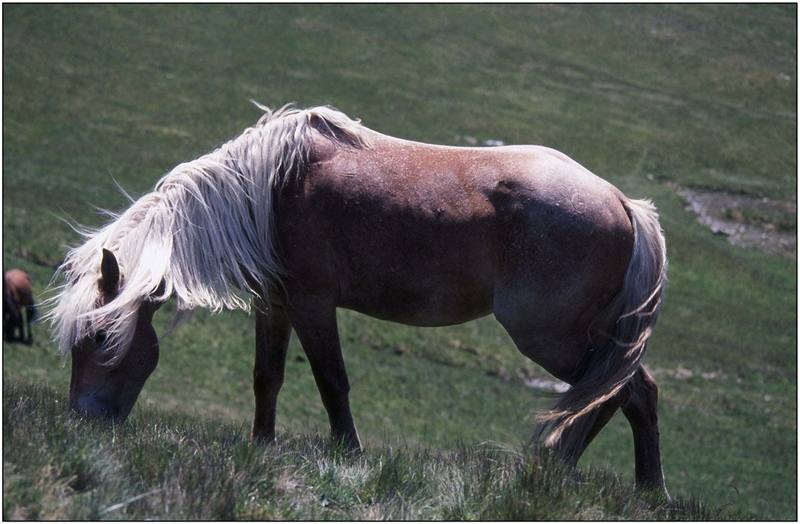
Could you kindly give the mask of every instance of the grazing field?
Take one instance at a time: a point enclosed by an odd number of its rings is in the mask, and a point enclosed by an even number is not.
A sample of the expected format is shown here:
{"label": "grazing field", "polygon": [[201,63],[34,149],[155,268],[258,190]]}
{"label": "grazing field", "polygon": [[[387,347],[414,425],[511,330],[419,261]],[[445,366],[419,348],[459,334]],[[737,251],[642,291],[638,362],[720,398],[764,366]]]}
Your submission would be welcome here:
{"label": "grazing field", "polygon": [[[524,454],[535,410],[549,404],[544,392],[526,385],[548,376],[520,355],[492,317],[449,328],[412,329],[340,310],[340,331],[352,387],[352,409],[367,451],[361,458],[344,457],[325,443],[326,417],[300,346],[292,340],[278,418],[281,441],[275,448],[245,444],[253,406],[251,387],[253,321],[246,313],[198,314],[161,343],[161,360],[126,426],[111,429],[78,424],[64,413],[69,371],[56,353],[45,325],[36,326],[33,347],[3,344],[3,518],[485,518],[490,519],[681,518],[797,519],[797,383],[796,250],[770,253],[734,245],[699,222],[676,187],[780,204],[768,213],[727,209],[725,217],[796,235],[797,111],[796,5],[316,6],[4,5],[3,10],[3,266],[28,269],[40,295],[75,235],[59,217],[97,226],[103,219],[92,206],[120,209],[126,202],[114,180],[134,196],[144,193],[172,166],[207,152],[255,121],[259,114],[249,98],[271,106],[331,104],[380,131],[400,137],[458,145],[495,141],[544,144],[562,150],[631,196],[653,198],[661,212],[670,257],[670,279],[664,308],[646,360],[660,383],[662,449],[667,485],[677,502],[672,505],[632,493],[633,453],[630,432],[621,415],[614,419],[582,458],[580,482],[545,459]],[[173,308],[168,304],[155,318],[158,332],[166,330]]]}
{"label": "grazing field", "polygon": [[122,426],[114,428],[79,421],[64,412],[62,398],[39,386],[5,387],[3,407],[6,445],[14,447],[15,463],[24,463],[35,475],[24,475],[18,468],[7,468],[6,518],[90,520],[105,519],[334,520],[434,520],[573,520],[577,519],[710,520],[747,517],[729,508],[711,508],[695,499],[666,502],[658,494],[633,493],[627,483],[611,473],[589,468],[576,477],[554,460],[495,444],[459,445],[446,449],[410,447],[392,438],[359,456],[350,456],[318,435],[286,434],[274,446],[251,445],[242,427],[217,421],[200,423],[185,415],[166,415],[150,409],[143,410]]}

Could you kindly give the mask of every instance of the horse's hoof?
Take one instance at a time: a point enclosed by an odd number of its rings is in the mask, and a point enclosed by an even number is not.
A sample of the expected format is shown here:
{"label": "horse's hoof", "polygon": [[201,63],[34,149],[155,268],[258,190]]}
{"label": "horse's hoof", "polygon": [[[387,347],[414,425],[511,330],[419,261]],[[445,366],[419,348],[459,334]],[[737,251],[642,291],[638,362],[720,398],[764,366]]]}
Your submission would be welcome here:
{"label": "horse's hoof", "polygon": [[667,490],[665,485],[662,483],[636,483],[636,489],[644,493],[646,493],[656,497],[661,497],[666,504],[671,504],[673,501],[673,499]]}
{"label": "horse's hoof", "polygon": [[364,451],[360,444],[357,444],[353,446],[348,446],[347,451],[348,455],[355,456],[360,456],[363,452]]}
{"label": "horse's hoof", "polygon": [[349,437],[336,436],[332,435],[331,438],[332,449],[338,450],[349,456],[355,456],[360,455],[363,451],[359,438],[354,439]]}

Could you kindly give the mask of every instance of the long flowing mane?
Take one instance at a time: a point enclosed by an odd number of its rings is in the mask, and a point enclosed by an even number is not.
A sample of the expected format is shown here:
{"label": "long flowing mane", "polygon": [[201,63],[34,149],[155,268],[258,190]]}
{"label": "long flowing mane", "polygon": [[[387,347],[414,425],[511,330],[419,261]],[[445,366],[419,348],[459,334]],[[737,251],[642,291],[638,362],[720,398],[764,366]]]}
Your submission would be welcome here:
{"label": "long flowing mane", "polygon": [[[112,221],[98,229],[78,228],[85,242],[69,251],[59,271],[66,282],[51,299],[48,316],[54,328],[54,336],[61,351],[66,352],[82,339],[103,330],[114,361],[121,357],[133,334],[139,305],[147,296],[158,301],[176,297],[178,309],[207,308],[216,311],[223,309],[249,309],[250,299],[245,295],[261,292],[256,283],[278,282],[284,273],[274,237],[275,200],[286,183],[301,176],[311,153],[311,134],[312,128],[342,147],[368,147],[359,122],[330,107],[318,107],[302,110],[286,106],[274,112],[259,105],[265,112],[258,122],[237,137],[198,159],[178,165],[158,181],[153,191],[141,197],[120,215],[112,214]],[[123,280],[119,294],[107,304],[100,306],[98,284],[102,248],[116,254]]]}

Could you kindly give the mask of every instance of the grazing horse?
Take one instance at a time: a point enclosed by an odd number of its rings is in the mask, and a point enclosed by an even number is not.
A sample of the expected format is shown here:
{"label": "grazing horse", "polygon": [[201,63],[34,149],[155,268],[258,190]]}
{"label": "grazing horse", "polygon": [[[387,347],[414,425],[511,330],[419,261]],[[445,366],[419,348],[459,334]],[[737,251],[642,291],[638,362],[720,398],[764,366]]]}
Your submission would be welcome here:
{"label": "grazing horse", "polygon": [[3,290],[3,322],[4,340],[8,342],[21,342],[31,346],[33,342],[31,323],[36,320],[37,312],[32,290],[32,283],[28,273],[19,269],[12,269],[4,273]]}
{"label": "grazing horse", "polygon": [[352,309],[374,317],[416,326],[441,326],[461,323],[493,313],[522,353],[571,386],[540,419],[543,442],[573,464],[619,407],[633,428],[637,485],[664,490],[656,412],[657,387],[641,362],[660,307],[667,267],[664,241],[655,209],[648,201],[633,200],[562,153],[539,146],[480,148],[447,147],[403,140],[378,133],[328,106],[301,110],[286,107],[274,112],[261,106],[265,113],[252,128],[208,154],[173,168],[146,194],[101,229],[82,231],[86,242],[69,252],[61,269],[65,283],[53,300],[52,319],[61,350],[72,354],[70,406],[81,414],[124,420],[158,359],[158,341],[150,320],[160,305],[173,297],[179,310],[244,308],[255,302],[254,439],[274,439],[277,396],[283,382],[287,345],[294,329],[304,349],[329,418],[332,436],[354,450],[361,447],[349,405],[349,386],[336,325],[336,307]]}

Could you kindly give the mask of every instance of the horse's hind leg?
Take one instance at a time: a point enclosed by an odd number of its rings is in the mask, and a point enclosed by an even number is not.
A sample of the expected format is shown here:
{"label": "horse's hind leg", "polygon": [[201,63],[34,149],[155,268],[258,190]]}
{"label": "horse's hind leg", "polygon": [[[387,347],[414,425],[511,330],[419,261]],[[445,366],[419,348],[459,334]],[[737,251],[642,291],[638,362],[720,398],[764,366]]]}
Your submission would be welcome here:
{"label": "horse's hind leg", "polygon": [[10,340],[14,342],[19,342],[23,341],[23,320],[21,311],[17,311],[15,316],[11,325],[11,335]]}
{"label": "horse's hind leg", "polygon": [[274,304],[268,307],[263,301],[256,301],[256,349],[254,371],[255,414],[252,432],[252,439],[273,441],[275,434],[276,406],[278,394],[283,383],[286,355],[292,329],[283,305]]}
{"label": "horse's hind leg", "polygon": [[640,366],[630,383],[630,399],[621,409],[631,425],[634,441],[636,482],[638,487],[648,489],[660,489],[669,498],[665,485],[661,464],[657,410],[658,389],[652,375],[644,366]]}
{"label": "horse's hind leg", "polygon": [[300,340],[310,364],[323,403],[328,414],[332,437],[341,442],[350,450],[360,450],[361,446],[351,413],[349,402],[349,384],[340,345],[336,320],[336,310],[333,301],[322,297],[310,297],[293,294],[291,299],[289,314],[291,322]]}
{"label": "horse's hind leg", "polygon": [[[565,459],[568,464],[575,466],[582,453],[617,411],[621,407],[633,430],[635,455],[636,481],[637,488],[659,490],[670,500],[669,494],[666,489],[661,465],[656,411],[657,387],[649,372],[642,365],[630,384],[617,395],[600,406],[595,413],[587,435],[578,437],[583,441],[577,451]],[[577,429],[572,427],[565,430],[563,440],[573,440],[569,433]]]}
{"label": "horse's hind leg", "polygon": [[[589,324],[567,308],[561,312],[546,304],[531,306],[533,299],[526,300],[519,297],[519,286],[513,289],[507,288],[495,296],[495,316],[509,334],[521,353],[541,366],[555,377],[572,385],[580,378],[587,363],[589,341],[586,334]],[[595,412],[580,419],[565,429],[557,440],[545,443],[569,465],[575,466],[589,444],[610,420],[627,398],[624,391],[597,407]],[[555,333],[553,328],[559,324],[569,326]],[[539,426],[538,431],[547,430],[547,426]],[[537,293],[529,292],[528,296],[536,297]]]}
{"label": "horse's hind leg", "polygon": [[22,332],[24,325],[24,336],[21,332],[21,336],[25,345],[32,345],[33,341],[31,325],[34,319],[34,315],[30,306],[24,306],[25,313],[24,315],[24,319],[22,320],[20,328]]}
{"label": "horse's hind leg", "polygon": [[[587,431],[586,427],[579,424],[578,427],[573,426],[565,430],[562,440],[579,442],[577,448],[569,455],[564,457],[565,461],[572,466],[576,466],[581,456],[593,440],[611,419],[620,407],[627,399],[627,391],[623,390],[622,392],[601,405],[591,417]],[[573,431],[584,431],[587,433],[578,437],[574,437],[569,434]]]}

